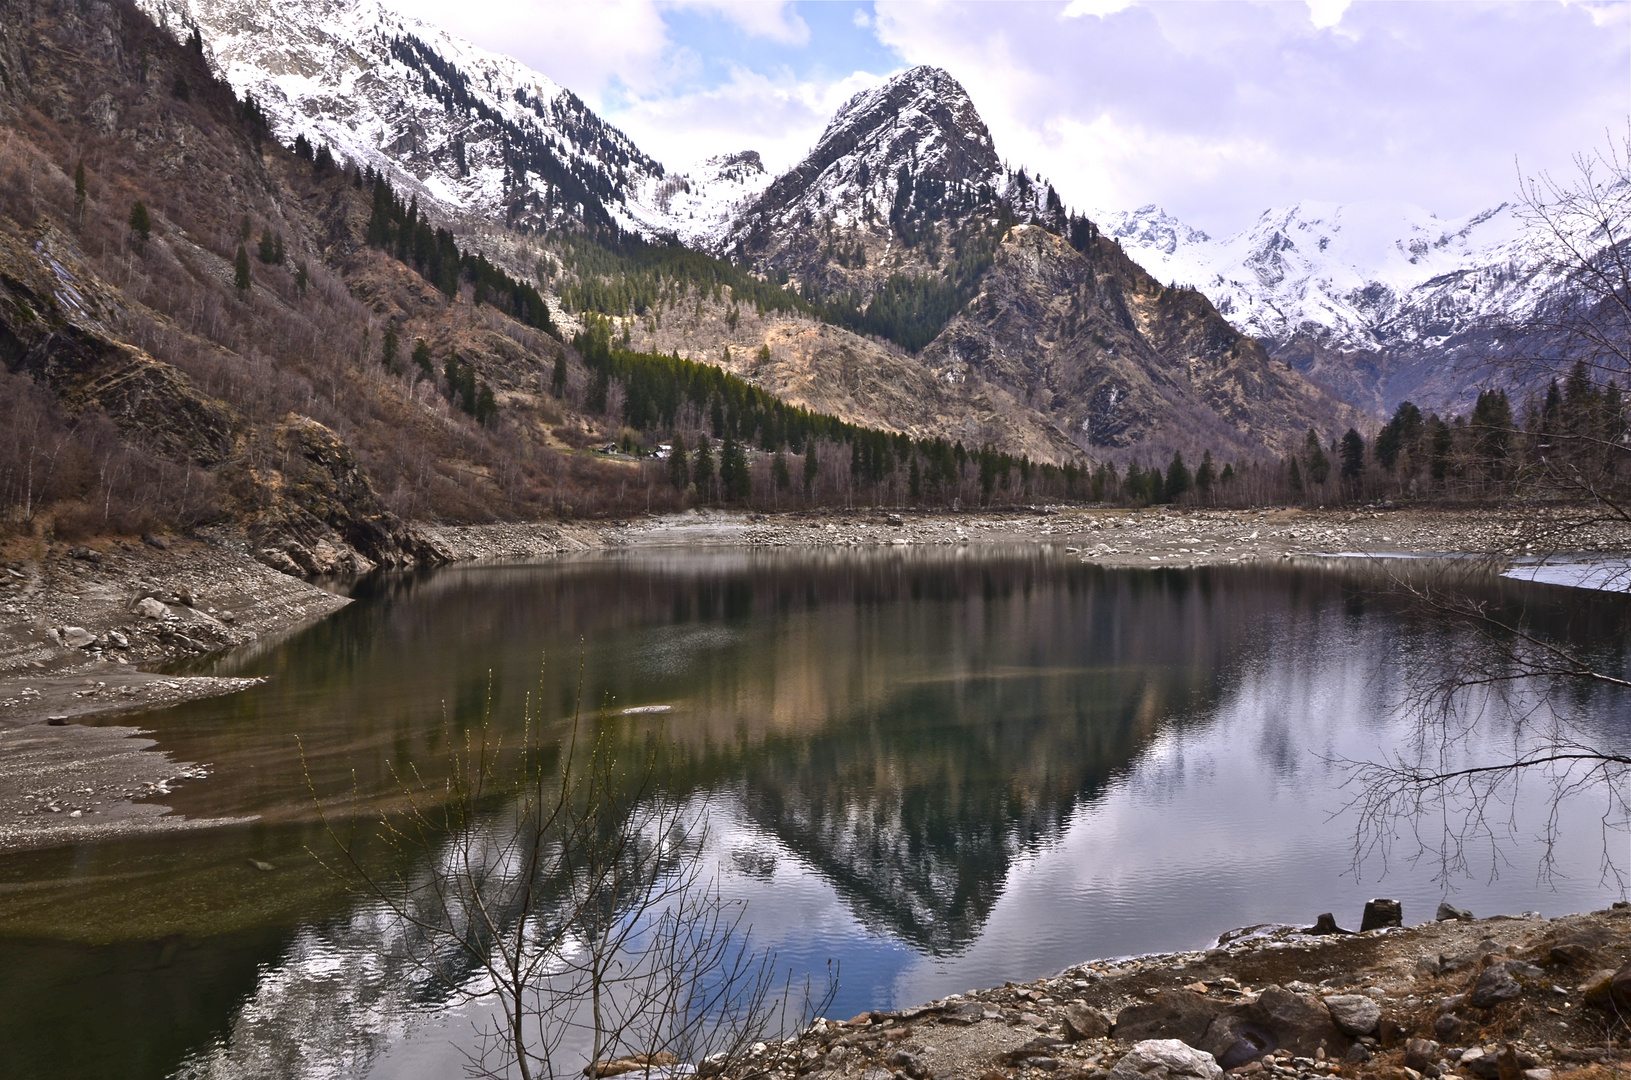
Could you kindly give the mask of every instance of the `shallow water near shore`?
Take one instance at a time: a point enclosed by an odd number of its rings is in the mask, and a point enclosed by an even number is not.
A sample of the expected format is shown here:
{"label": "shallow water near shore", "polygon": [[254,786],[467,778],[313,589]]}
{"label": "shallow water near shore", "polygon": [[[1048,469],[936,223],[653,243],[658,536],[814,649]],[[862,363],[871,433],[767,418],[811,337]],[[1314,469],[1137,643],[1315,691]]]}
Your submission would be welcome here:
{"label": "shallow water near shore", "polygon": [[[673,794],[711,809],[707,854],[729,896],[746,899],[756,939],[797,972],[841,964],[837,1016],[1035,976],[1090,957],[1203,946],[1228,927],[1333,913],[1350,927],[1371,895],[1402,899],[1407,921],[1426,920],[1443,897],[1480,914],[1583,911],[1622,897],[1603,865],[1627,870],[1627,832],[1590,796],[1566,803],[1552,877],[1540,877],[1545,785],[1520,790],[1508,833],[1473,838],[1465,869],[1446,870],[1407,833],[1357,862],[1340,758],[1373,759],[1411,734],[1410,678],[1465,640],[1385,597],[1381,568],[1368,562],[1108,571],[1038,546],[1002,550],[628,551],[523,565],[460,566],[365,581],[348,609],[267,651],[219,658],[196,671],[271,679],[247,692],[137,717],[167,752],[211,770],[162,799],[188,817],[257,816],[254,826],[0,856],[0,1073],[9,1076],[456,1076],[479,1007],[452,1005],[381,948],[380,914],[316,862],[331,844],[314,809],[313,789],[331,812],[390,804],[407,764],[434,771],[459,733],[482,725],[517,738],[526,712],[564,733],[579,702],[658,742]],[[1625,598],[1493,579],[1486,588],[1552,628],[1622,656],[1629,610]],[[1602,744],[1631,746],[1628,702],[1605,693],[1570,703]],[[1468,752],[1498,755],[1513,729],[1490,703]]]}

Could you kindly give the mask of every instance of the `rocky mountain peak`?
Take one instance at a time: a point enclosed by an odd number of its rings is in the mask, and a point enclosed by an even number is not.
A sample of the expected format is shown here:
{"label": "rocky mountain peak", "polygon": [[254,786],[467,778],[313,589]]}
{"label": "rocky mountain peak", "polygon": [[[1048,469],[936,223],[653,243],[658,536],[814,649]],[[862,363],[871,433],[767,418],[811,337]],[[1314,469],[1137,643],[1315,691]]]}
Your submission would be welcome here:
{"label": "rocky mountain peak", "polygon": [[813,229],[884,233],[891,221],[915,203],[973,203],[976,190],[995,191],[1004,177],[992,137],[965,89],[947,71],[920,65],[854,96],[839,109],[812,150],[799,164],[778,178],[743,212],[727,240],[727,248],[762,253],[793,232]]}

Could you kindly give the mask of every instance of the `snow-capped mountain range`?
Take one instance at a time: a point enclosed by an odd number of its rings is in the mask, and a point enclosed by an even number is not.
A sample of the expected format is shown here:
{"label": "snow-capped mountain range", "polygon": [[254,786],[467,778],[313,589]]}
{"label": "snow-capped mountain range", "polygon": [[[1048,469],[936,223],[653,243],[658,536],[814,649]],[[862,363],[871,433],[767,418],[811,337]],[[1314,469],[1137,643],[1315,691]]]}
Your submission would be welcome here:
{"label": "snow-capped mountain range", "polygon": [[211,65],[241,95],[252,94],[268,116],[274,135],[287,145],[301,134],[316,145],[328,145],[339,160],[382,171],[401,189],[450,211],[537,229],[573,220],[646,233],[668,233],[692,243],[705,243],[724,232],[732,206],[758,194],[771,180],[753,152],[711,159],[684,173],[672,173],[588,108],[575,94],[512,58],[491,52],[369,0],[136,0],[140,9],[179,38],[198,28]]}
{"label": "snow-capped mountain range", "polygon": [[[573,222],[676,238],[689,245],[799,272],[818,249],[829,264],[835,237],[876,244],[855,257],[863,268],[888,252],[904,221],[929,222],[1003,200],[1023,220],[1059,228],[1066,216],[1044,180],[1004,169],[989,132],[957,80],[934,68],[915,68],[849,100],[802,163],[773,178],[753,151],[708,159],[683,171],[668,170],[549,77],[368,0],[136,0],[141,8],[180,39],[198,27],[210,62],[238,93],[256,97],[281,142],[303,135],[345,161],[372,167],[445,213],[538,230]],[[1404,396],[1448,398],[1453,379],[1431,388],[1438,359],[1489,320],[1525,311],[1552,283],[1532,272],[1515,208],[1506,204],[1463,218],[1442,218],[1407,203],[1304,204],[1266,211],[1250,228],[1217,240],[1152,206],[1094,215],[1101,229],[1158,280],[1197,287],[1237,329],[1263,339],[1272,352],[1368,411],[1385,412]],[[869,274],[839,273],[828,266],[833,285],[863,285]]]}
{"label": "snow-capped mountain range", "polygon": [[[1159,279],[1200,289],[1236,327],[1308,362],[1315,352],[1365,354],[1387,368],[1445,349],[1494,320],[1526,313],[1556,282],[1537,271],[1524,223],[1509,202],[1462,218],[1444,218],[1405,202],[1372,201],[1341,204],[1311,202],[1265,211],[1253,225],[1229,237],[1215,239],[1153,206],[1098,215],[1102,230]],[[1408,379],[1390,391],[1379,384],[1367,407],[1386,410],[1409,391]]]}

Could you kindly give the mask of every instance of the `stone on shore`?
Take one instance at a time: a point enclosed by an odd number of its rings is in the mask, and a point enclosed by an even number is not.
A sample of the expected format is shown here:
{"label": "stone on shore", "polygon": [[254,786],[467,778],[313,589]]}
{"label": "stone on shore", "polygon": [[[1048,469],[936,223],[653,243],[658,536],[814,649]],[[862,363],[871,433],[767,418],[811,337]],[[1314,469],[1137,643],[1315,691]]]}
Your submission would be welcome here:
{"label": "stone on shore", "polygon": [[1353,1037],[1367,1036],[1376,1033],[1381,1017],[1381,1008],[1375,1000],[1368,996],[1356,994],[1327,996],[1324,1001],[1332,1020],[1343,1033]]}
{"label": "stone on shore", "polygon": [[1220,1080],[1224,1072],[1211,1054],[1194,1048],[1177,1039],[1152,1039],[1136,1043],[1108,1073],[1109,1080]]}

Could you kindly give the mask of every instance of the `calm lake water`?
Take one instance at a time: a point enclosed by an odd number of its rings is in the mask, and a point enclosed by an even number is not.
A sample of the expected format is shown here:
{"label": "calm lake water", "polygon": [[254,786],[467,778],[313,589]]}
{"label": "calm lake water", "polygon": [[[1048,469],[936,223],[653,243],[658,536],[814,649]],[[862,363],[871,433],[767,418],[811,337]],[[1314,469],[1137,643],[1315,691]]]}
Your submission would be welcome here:
{"label": "calm lake water", "polygon": [[[1326,910],[1353,926],[1368,896],[1402,899],[1407,921],[1427,920],[1444,897],[1481,914],[1586,910],[1622,897],[1603,861],[1627,870],[1625,822],[1604,829],[1601,793],[1565,804],[1554,874],[1540,876],[1543,784],[1520,790],[1510,834],[1470,848],[1467,869],[1451,874],[1405,839],[1357,864],[1339,758],[1371,759],[1409,739],[1411,677],[1469,641],[1385,598],[1376,568],[1346,562],[1191,570],[1105,570],[1038,549],[991,552],[896,550],[834,553],[644,552],[523,565],[464,567],[364,581],[351,608],[281,644],[213,661],[210,673],[272,676],[257,690],[139,717],[170,754],[211,768],[163,800],[189,817],[254,817],[253,824],[169,837],[0,856],[0,1077],[439,1077],[459,1075],[479,1008],[448,1002],[382,945],[386,919],[313,858],[331,850],[311,796],[373,803],[398,791],[392,768],[445,762],[448,734],[490,724],[515,733],[529,702],[552,729],[565,730],[582,682],[587,711],[668,706],[619,721],[661,739],[665,775],[676,796],[712,807],[707,853],[729,895],[746,899],[755,938],[796,971],[842,965],[836,1016],[1036,976],[1091,957],[1204,946],[1228,928],[1268,921],[1307,923]],[[1627,639],[1628,600],[1531,583],[1489,584],[1551,629],[1619,656]],[[1569,702],[1598,740],[1631,746],[1628,702],[1601,695]],[[1510,719],[1491,704],[1468,751],[1495,754],[1514,737]]]}

